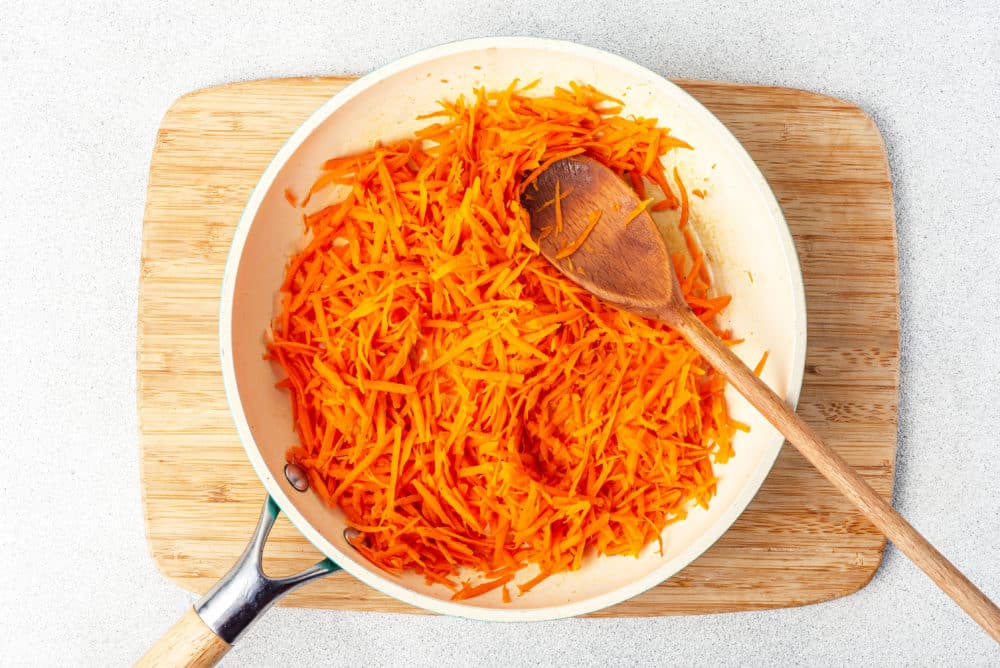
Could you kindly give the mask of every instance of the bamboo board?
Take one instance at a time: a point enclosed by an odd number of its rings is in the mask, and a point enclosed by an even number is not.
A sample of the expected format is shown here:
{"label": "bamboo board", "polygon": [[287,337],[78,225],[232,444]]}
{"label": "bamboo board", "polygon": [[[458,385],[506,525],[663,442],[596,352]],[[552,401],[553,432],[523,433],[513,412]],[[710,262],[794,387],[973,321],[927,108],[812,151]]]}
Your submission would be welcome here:
{"label": "bamboo board", "polygon": [[[153,152],[144,222],[138,320],[138,397],[144,513],[151,554],[162,573],[183,587],[203,593],[233,564],[251,534],[264,494],[238,440],[224,397],[217,351],[217,315],[220,284],[232,232],[254,184],[289,134],[329,96],[351,81],[345,78],[302,78],[238,83],[197,91],[178,100],[165,114]],[[784,209],[797,246],[805,280],[809,324],[807,361],[799,413],[883,494],[890,495],[895,461],[898,359],[898,312],[895,231],[890,177],[881,135],[869,117],[857,107],[836,99],[798,90],[696,81],[678,81],[730,127],[762,168]],[[803,605],[853,593],[868,582],[881,560],[885,539],[791,448],[786,446],[756,499],[722,539],[687,569],[654,589],[596,615],[613,616],[707,613]],[[296,591],[284,605],[379,611],[416,612],[414,608],[380,594],[341,572]],[[268,544],[264,563],[276,575],[300,569],[320,556],[282,517]]]}

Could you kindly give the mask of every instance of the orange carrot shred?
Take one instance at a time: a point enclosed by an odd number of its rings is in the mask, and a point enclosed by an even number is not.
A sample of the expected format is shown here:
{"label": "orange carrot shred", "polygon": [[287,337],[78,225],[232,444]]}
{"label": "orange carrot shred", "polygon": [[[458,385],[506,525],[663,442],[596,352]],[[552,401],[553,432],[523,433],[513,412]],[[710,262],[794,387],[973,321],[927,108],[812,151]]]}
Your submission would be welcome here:
{"label": "orange carrot shred", "polygon": [[679,190],[681,207],[680,218],[678,224],[679,228],[684,228],[688,224],[689,210],[689,205],[687,192],[679,174],[676,165],[673,169],[673,175]]}
{"label": "orange carrot shred", "polygon": [[678,202],[671,189],[666,179],[663,168],[662,163],[658,162],[653,162],[653,168],[649,171],[649,176],[663,192],[666,200],[670,203],[667,207],[672,209],[677,207]]}
{"label": "orange carrot shred", "polygon": [[563,218],[561,202],[562,202],[562,198],[560,194],[560,182],[557,178],[555,186],[554,202],[555,210],[555,232],[557,235],[561,235],[563,230]]}
{"label": "orange carrot shred", "polygon": [[601,218],[603,212],[600,210],[594,210],[589,215],[588,224],[575,240],[556,254],[556,259],[564,259],[577,252],[582,246]]}
{"label": "orange carrot shred", "polygon": [[769,351],[765,351],[762,356],[758,363],[754,369],[754,374],[759,377],[761,374],[766,364],[769,355]]}
{"label": "orange carrot shred", "polygon": [[640,215],[653,200],[650,198],[642,201],[631,211],[627,215],[623,221],[623,225],[627,225]]}
{"label": "orange carrot shred", "polygon": [[514,574],[510,574],[491,581],[488,581],[475,586],[466,586],[457,592],[452,596],[452,600],[462,600],[478,596],[505,585],[514,578]]}
{"label": "orange carrot shred", "polygon": [[640,199],[646,199],[646,189],[641,175],[635,170],[629,170],[628,175],[633,187]]}
{"label": "orange carrot shred", "polygon": [[549,577],[551,573],[544,571],[542,571],[532,579],[522,584],[517,585],[519,590],[522,595],[530,591],[535,586]]}

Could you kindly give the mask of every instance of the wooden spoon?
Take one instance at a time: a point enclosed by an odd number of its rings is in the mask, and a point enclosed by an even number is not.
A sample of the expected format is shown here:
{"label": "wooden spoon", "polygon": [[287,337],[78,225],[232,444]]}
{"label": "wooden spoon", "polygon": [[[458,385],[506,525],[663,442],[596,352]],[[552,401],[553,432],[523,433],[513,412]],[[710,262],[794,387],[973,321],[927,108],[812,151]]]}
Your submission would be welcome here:
{"label": "wooden spoon", "polygon": [[[600,298],[623,309],[665,322],[682,336],[789,440],[803,455],[889,539],[996,640],[1000,643],[1000,610],[913,527],[799,417],[792,409],[745,365],[687,306],[663,240],[650,216],[645,211],[626,225],[623,221],[640,203],[634,191],[604,165],[590,158],[569,158],[556,162],[538,176],[536,189],[529,187],[523,202],[531,216],[531,232],[543,255],[567,277]],[[556,196],[557,185],[563,196],[560,207],[562,234],[556,234],[556,207],[551,204]],[[571,254],[568,249],[585,231],[592,227],[582,246]],[[595,211],[603,212],[593,225]]]}

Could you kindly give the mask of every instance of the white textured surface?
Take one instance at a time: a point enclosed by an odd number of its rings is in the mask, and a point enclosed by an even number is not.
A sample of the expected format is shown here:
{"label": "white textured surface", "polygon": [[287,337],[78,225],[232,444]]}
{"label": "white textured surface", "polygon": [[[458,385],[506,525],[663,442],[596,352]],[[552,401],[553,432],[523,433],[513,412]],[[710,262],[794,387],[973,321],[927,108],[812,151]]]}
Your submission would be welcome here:
{"label": "white textured surface", "polygon": [[[0,365],[6,380],[0,392],[0,492],[5,512],[0,540],[0,657],[5,665],[119,666],[132,661],[191,601],[155,571],[143,539],[137,465],[134,363],[138,258],[148,162],[160,117],[175,98],[192,89],[234,80],[276,76],[360,72],[434,43],[488,34],[527,34],[570,39],[615,51],[667,75],[771,84],[821,91],[855,102],[871,113],[886,137],[896,192],[901,277],[902,351],[897,507],[994,598],[1000,598],[1000,413],[995,395],[1000,378],[1000,279],[1000,7],[995,3],[802,3],[742,9],[687,2],[657,7],[610,3],[513,1],[493,8],[381,0],[369,6],[352,0],[330,0],[310,6],[174,4],[156,8],[138,2],[84,9],[71,3],[0,5]],[[781,664],[983,665],[1000,663],[1000,650],[907,560],[890,547],[873,583],[854,596],[800,609],[707,617],[583,620],[511,626],[438,618],[278,609],[270,613],[235,649],[229,665],[623,665],[645,663],[752,665]]]}

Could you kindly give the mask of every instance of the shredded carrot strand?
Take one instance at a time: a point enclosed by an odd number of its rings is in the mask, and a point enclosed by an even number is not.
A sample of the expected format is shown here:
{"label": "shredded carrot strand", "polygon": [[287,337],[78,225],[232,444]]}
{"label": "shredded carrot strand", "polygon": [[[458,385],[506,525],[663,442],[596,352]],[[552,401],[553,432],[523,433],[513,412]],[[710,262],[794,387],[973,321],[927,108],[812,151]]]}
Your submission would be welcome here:
{"label": "shredded carrot strand", "polygon": [[637,193],[640,199],[646,199],[646,191],[645,184],[640,173],[635,170],[631,170],[628,172],[629,180],[631,181],[633,188]]}
{"label": "shredded carrot strand", "polygon": [[676,165],[673,169],[673,173],[674,179],[678,187],[680,195],[680,204],[681,210],[678,225],[680,228],[684,228],[688,224],[689,210],[689,202],[687,192],[679,174]]}
{"label": "shredded carrot strand", "polygon": [[543,571],[533,578],[522,584],[517,585],[519,590],[522,595],[530,591],[534,587],[549,577],[551,573]]}
{"label": "shredded carrot strand", "polygon": [[653,200],[650,198],[642,201],[631,211],[627,215],[623,221],[623,225],[627,225],[640,215]]}
{"label": "shredded carrot strand", "polygon": [[[660,158],[668,152],[690,148],[651,119],[619,116],[623,104],[587,85],[575,83],[546,95],[529,96],[516,82],[503,91],[476,90],[471,96],[443,102],[415,137],[329,160],[301,201],[309,243],[289,261],[267,354],[285,371],[279,386],[289,391],[297,439],[287,458],[303,467],[322,502],[339,507],[361,535],[355,542],[364,557],[390,573],[416,571],[460,600],[493,592],[508,601],[508,588],[524,567],[535,565],[540,575],[516,585],[522,595],[550,575],[579,568],[586,554],[631,555],[660,546],[664,527],[683,518],[691,504],[707,506],[716,491],[712,465],[732,457],[732,437],[745,426],[729,418],[724,396],[725,382],[669,327],[610,307],[567,280],[539,255],[521,199],[537,195],[534,178],[559,156],[586,155],[631,178],[643,200],[644,178],[656,183],[673,203]],[[692,243],[690,254],[672,258],[687,300],[696,314],[731,342],[713,323],[729,297],[710,295],[704,259]],[[327,206],[308,208],[310,198],[331,187],[345,194]],[[582,247],[602,216],[596,211],[584,233],[564,249],[570,255]],[[562,234],[561,187],[554,198],[557,234]]]}
{"label": "shredded carrot strand", "polygon": [[556,254],[556,260],[564,259],[577,252],[583,245],[601,218],[603,212],[600,210],[594,210],[589,215],[589,220],[587,225],[577,238],[571,243],[565,247]]}
{"label": "shredded carrot strand", "polygon": [[766,364],[769,355],[769,351],[765,351],[762,356],[758,363],[754,369],[754,374],[759,377],[761,374]]}
{"label": "shredded carrot strand", "polygon": [[555,232],[558,236],[562,234],[563,230],[562,198],[560,194],[560,182],[557,178],[555,186],[554,202],[555,210]]}
{"label": "shredded carrot strand", "polygon": [[453,600],[462,600],[478,596],[503,586],[515,578],[512,573],[503,577],[474,586],[465,586],[453,595]]}

